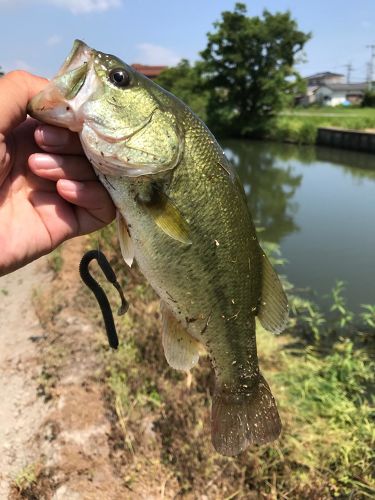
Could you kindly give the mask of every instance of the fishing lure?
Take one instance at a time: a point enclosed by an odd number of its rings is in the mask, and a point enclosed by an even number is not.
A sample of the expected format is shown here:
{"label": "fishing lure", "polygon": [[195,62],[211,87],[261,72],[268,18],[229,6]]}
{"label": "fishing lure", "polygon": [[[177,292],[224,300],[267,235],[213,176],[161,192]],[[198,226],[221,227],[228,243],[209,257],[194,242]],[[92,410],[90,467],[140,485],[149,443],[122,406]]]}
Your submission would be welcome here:
{"label": "fishing lure", "polygon": [[129,307],[129,305],[118,282],[115,274],[111,266],[103,253],[98,250],[90,250],[83,255],[79,267],[79,271],[81,278],[86,285],[93,293],[100,307],[104,322],[107,336],[110,347],[117,350],[119,342],[111,308],[107,297],[104,291],[97,281],[92,276],[89,271],[89,265],[91,261],[95,259],[98,263],[108,281],[116,288],[119,293],[121,301],[121,305],[118,311],[118,315],[122,315],[126,313]]}

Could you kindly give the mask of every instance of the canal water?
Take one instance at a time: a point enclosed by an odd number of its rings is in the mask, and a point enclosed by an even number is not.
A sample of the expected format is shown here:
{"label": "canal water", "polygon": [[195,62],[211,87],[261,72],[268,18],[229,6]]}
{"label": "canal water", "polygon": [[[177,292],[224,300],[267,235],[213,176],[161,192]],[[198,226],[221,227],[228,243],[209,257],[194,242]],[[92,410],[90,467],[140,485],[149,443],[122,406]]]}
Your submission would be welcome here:
{"label": "canal water", "polygon": [[350,309],[359,312],[361,303],[375,304],[375,155],[332,148],[237,140],[227,140],[221,142],[228,157],[236,167],[244,186],[250,208],[257,226],[264,228],[260,236],[265,240],[279,244],[283,256],[288,262],[280,269],[298,289],[306,289],[316,292],[311,296],[324,308],[329,307],[328,295],[337,280],[346,281],[346,296]]}

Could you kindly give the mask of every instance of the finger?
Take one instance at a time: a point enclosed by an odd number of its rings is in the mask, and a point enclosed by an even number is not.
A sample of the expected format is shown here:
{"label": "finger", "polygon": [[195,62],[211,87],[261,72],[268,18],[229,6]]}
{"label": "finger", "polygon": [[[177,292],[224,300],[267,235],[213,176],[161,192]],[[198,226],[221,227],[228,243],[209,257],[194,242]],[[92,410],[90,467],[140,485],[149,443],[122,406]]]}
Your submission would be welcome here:
{"label": "finger", "polygon": [[96,180],[96,175],[92,167],[85,157],[81,156],[73,156],[35,153],[29,157],[29,166],[32,171],[40,177],[54,181],[58,181],[60,179],[67,179],[81,181]]}
{"label": "finger", "polygon": [[64,128],[41,124],[41,125],[36,128],[34,136],[37,145],[43,150],[50,153],[79,154],[84,154],[82,148],[79,138],[77,133],[72,132]]}
{"label": "finger", "polygon": [[[57,182],[57,190],[61,197],[80,208],[85,209],[78,213],[81,233],[89,232],[111,222],[115,216],[115,208],[109,195],[102,185],[97,181],[80,182],[70,180],[62,179]],[[93,229],[92,226],[93,218],[96,219],[96,223],[97,227]]]}
{"label": "finger", "polygon": [[28,101],[48,84],[48,80],[31,74],[25,71],[16,70],[11,72],[0,78],[0,107],[1,111],[0,118],[0,133],[5,134],[25,120],[27,114],[26,109]]}

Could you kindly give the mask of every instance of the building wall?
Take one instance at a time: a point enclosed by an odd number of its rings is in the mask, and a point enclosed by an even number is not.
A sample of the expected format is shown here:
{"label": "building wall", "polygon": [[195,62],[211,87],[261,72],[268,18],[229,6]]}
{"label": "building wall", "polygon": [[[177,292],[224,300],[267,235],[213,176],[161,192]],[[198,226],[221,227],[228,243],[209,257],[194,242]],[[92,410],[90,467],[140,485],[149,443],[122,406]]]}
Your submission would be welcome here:
{"label": "building wall", "polygon": [[326,87],[320,87],[316,92],[316,101],[320,104],[334,107],[344,103],[348,101],[354,104],[360,104],[363,98],[362,93],[353,91],[349,92],[345,90],[333,90]]}
{"label": "building wall", "polygon": [[315,98],[316,102],[323,105],[332,105],[331,101],[333,92],[329,89],[326,87],[321,87],[316,91]]}

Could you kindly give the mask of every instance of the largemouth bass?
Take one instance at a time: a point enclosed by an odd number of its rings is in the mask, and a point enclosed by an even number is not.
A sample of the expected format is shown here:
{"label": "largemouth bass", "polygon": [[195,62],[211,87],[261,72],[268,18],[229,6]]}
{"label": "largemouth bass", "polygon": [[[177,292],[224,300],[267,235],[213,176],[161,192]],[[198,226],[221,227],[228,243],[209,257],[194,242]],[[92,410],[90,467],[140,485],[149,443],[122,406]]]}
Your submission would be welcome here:
{"label": "largemouth bass", "polygon": [[215,139],[205,125],[183,102],[142,75],[116,57],[92,49],[80,41],[75,41],[72,51],[56,76],[42,92],[33,98],[29,105],[29,113],[39,120],[78,132],[85,152],[98,177],[110,194],[117,208],[120,245],[125,262],[131,266],[134,257],[142,272],[160,297],[163,322],[162,342],[168,363],[176,369],[189,370],[197,363],[201,346],[206,349],[212,361],[216,377],[216,385],[212,405],[212,442],[217,452],[229,456],[238,454],[250,444],[270,442],[279,436],[281,425],[274,397],[258,366],[255,330],[255,317],[270,332],[281,332],[285,326],[288,314],[287,300],[277,275],[259,244],[243,190],[235,172]]}

